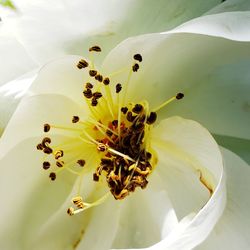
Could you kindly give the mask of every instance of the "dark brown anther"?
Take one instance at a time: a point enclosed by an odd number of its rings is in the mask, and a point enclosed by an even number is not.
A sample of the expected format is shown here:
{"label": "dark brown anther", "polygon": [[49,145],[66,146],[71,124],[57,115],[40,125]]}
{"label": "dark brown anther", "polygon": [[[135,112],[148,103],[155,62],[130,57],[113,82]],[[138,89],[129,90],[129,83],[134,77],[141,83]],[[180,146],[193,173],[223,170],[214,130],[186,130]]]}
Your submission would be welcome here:
{"label": "dark brown anther", "polygon": [[135,104],[135,105],[132,110],[134,113],[138,114],[142,112],[143,110],[143,106],[140,104]]}
{"label": "dark brown anther", "polygon": [[94,98],[97,99],[101,98],[102,97],[102,93],[98,92],[94,92],[96,93],[93,93]]}
{"label": "dark brown anther", "polygon": [[93,106],[97,106],[98,102],[97,99],[93,98],[92,97],[91,104]]}
{"label": "dark brown anther", "polygon": [[46,162],[43,162],[43,169],[46,170],[50,168],[50,163],[48,161],[44,161]]}
{"label": "dark brown anther", "polygon": [[114,134],[113,133],[111,130],[106,130],[106,135],[110,137]]}
{"label": "dark brown anther", "polygon": [[133,116],[131,111],[127,112],[127,113],[126,117],[129,122],[133,122],[136,116]]}
{"label": "dark brown anther", "polygon": [[77,67],[80,69],[88,67],[88,62],[86,60],[82,59],[78,62]]}
{"label": "dark brown anther", "polygon": [[57,168],[58,167],[60,168],[63,167],[64,162],[62,161],[56,161]]}
{"label": "dark brown anther", "polygon": [[108,158],[102,158],[101,160],[101,164],[110,165],[112,164],[112,160]]}
{"label": "dark brown anther", "polygon": [[127,113],[128,109],[127,107],[122,107],[121,110],[122,113],[125,114]]}
{"label": "dark brown anther", "polygon": [[157,117],[157,116],[156,112],[151,112],[149,116],[147,118],[147,124],[151,125],[152,124],[156,121]]}
{"label": "dark brown anther", "polygon": [[89,82],[88,81],[85,85],[86,89],[92,89],[93,88],[93,84],[92,84]]}
{"label": "dark brown anther", "polygon": [[97,75],[97,71],[95,70],[89,70],[89,74],[91,77],[95,77]]}
{"label": "dark brown anther", "polygon": [[101,48],[99,46],[95,45],[96,46],[93,46],[89,48],[89,52],[93,51],[97,52],[101,52]]}
{"label": "dark brown anther", "polygon": [[103,80],[103,76],[99,74],[98,73],[95,77],[96,80],[100,82],[104,81]]}
{"label": "dark brown anther", "polygon": [[55,158],[56,160],[62,157],[63,157],[64,153],[63,150],[60,150],[55,153]]}
{"label": "dark brown anther", "polygon": [[135,54],[133,58],[138,61],[141,62],[142,62],[142,58],[141,54]]}
{"label": "dark brown anther", "polygon": [[183,98],[184,96],[184,94],[182,93],[178,93],[176,96],[177,101],[178,100]]}
{"label": "dark brown anther", "polygon": [[46,133],[50,131],[50,125],[48,124],[44,124],[44,132]]}
{"label": "dark brown anther", "polygon": [[137,72],[139,69],[139,64],[137,63],[135,63],[132,67],[133,72]]}
{"label": "dark brown anther", "polygon": [[47,147],[46,146],[43,150],[44,153],[47,154],[52,154],[53,152],[53,150],[51,148]]}
{"label": "dark brown anther", "polygon": [[95,172],[93,175],[93,181],[99,182],[97,181],[99,181],[99,177]]}
{"label": "dark brown anther", "polygon": [[122,85],[119,83],[117,83],[116,86],[116,93],[119,93],[122,89]]}
{"label": "dark brown anther", "polygon": [[45,137],[42,141],[42,145],[43,147],[47,147],[48,146],[46,145],[51,143],[51,139],[49,137]]}
{"label": "dark brown anther", "polygon": [[105,152],[107,149],[106,145],[102,143],[99,143],[97,146],[97,150],[101,152]]}
{"label": "dark brown anther", "polygon": [[49,176],[49,177],[53,182],[56,178],[56,173],[52,172],[51,172]]}
{"label": "dark brown anther", "polygon": [[103,81],[104,85],[109,85],[110,81],[110,80],[107,76],[106,79],[105,77]]}
{"label": "dark brown anther", "polygon": [[83,167],[85,164],[85,160],[81,159],[80,159],[76,162],[80,165],[79,166]]}
{"label": "dark brown anther", "polygon": [[44,147],[43,146],[40,142],[37,146],[36,145],[37,150],[43,150]]}
{"label": "dark brown anther", "polygon": [[113,120],[112,123],[113,126],[116,127],[118,126],[118,120]]}
{"label": "dark brown anther", "polygon": [[76,123],[79,122],[80,118],[77,116],[73,116],[72,119],[72,123]]}
{"label": "dark brown anther", "polygon": [[83,91],[84,97],[88,98],[88,99],[92,98],[93,95],[91,89],[87,89]]}

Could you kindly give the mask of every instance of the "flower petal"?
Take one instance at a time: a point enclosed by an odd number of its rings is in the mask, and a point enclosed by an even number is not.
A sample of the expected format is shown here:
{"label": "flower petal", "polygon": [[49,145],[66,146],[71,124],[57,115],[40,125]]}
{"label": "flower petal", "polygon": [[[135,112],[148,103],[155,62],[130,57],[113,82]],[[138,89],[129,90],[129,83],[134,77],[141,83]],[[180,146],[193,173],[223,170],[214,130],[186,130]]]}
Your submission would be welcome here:
{"label": "flower petal", "polygon": [[[143,58],[139,71],[133,75],[130,81],[127,99],[134,102],[144,99],[149,100],[151,108],[156,107],[180,91],[187,95],[182,102],[175,102],[161,112],[164,117],[175,114],[181,114],[205,124],[208,129],[214,133],[244,138],[249,137],[248,126],[250,117],[248,112],[249,100],[247,94],[250,90],[249,79],[247,70],[250,64],[250,45],[249,40],[250,12],[238,12],[236,13],[226,13],[198,18],[168,33],[150,34],[128,39],[115,48],[108,56],[104,63],[104,67],[107,72],[115,72],[120,69],[128,66],[132,62],[131,57],[136,53],[141,53]],[[127,73],[113,79],[126,83]]]}
{"label": "flower petal", "polygon": [[55,0],[52,5],[42,1],[35,2],[19,1],[15,3],[22,15],[16,19],[5,19],[6,23],[6,30],[9,31],[9,22],[16,30],[14,33],[34,57],[38,61],[43,63],[58,56],[65,54],[81,54],[90,46],[97,43],[105,48],[103,56],[114,46],[124,39],[130,36],[151,32],[157,32],[172,28],[188,20],[201,15],[213,7],[220,3],[220,0],[213,0],[200,4],[200,0],[190,0],[188,3],[184,0],[170,0],[158,1],[157,5],[153,0],[146,1],[140,0],[135,2],[129,1],[115,2],[111,0],[104,2],[100,0],[70,1]]}
{"label": "flower petal", "polygon": [[225,164],[227,179],[227,187],[228,199],[226,208],[221,218],[208,238],[201,245],[196,248],[198,250],[223,249],[238,249],[245,250],[249,249],[250,241],[250,226],[249,228],[250,222],[249,214],[250,200],[249,196],[250,190],[250,185],[249,181],[250,171],[250,166],[233,153],[223,148],[222,152],[225,160]]}
{"label": "flower petal", "polygon": [[[159,163],[156,170],[159,171],[166,181],[166,189],[168,192],[178,216],[182,218],[178,225],[174,228],[168,236],[157,244],[149,249],[190,249],[198,245],[207,237],[222,214],[225,204],[225,182],[221,155],[218,146],[211,136],[208,131],[195,122],[190,120],[186,120],[179,117],[174,117],[162,121],[154,131],[152,140],[153,146],[157,152],[165,152],[159,156]],[[210,199],[206,202],[202,186],[206,187],[209,191],[213,190]],[[194,176],[196,173],[196,184]],[[200,187],[197,185],[200,181]]]}

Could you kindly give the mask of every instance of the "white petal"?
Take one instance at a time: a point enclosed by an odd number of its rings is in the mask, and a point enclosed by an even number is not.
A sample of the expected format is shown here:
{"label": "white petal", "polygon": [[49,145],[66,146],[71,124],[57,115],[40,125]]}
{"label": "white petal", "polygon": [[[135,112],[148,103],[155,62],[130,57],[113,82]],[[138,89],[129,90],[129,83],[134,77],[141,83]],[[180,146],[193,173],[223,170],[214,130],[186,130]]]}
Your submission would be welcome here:
{"label": "white petal", "polygon": [[0,86],[5,83],[18,77],[37,67],[37,65],[27,53],[23,47],[16,39],[4,37],[0,36],[0,66],[1,64],[0,71]]}
{"label": "white petal", "polygon": [[148,1],[129,1],[115,2],[111,0],[104,2],[100,0],[70,1],[55,0],[52,5],[42,1],[31,2],[29,1],[16,1],[17,8],[20,10],[21,16],[15,20],[11,20],[5,19],[7,33],[10,28],[15,29],[14,33],[22,43],[36,59],[38,61],[43,63],[51,59],[64,54],[81,54],[85,52],[90,45],[98,43],[104,47],[104,55],[114,46],[127,37],[144,33],[164,31],[202,14],[218,4],[221,0],[212,0],[200,4],[200,0],[191,0],[188,2],[184,0],[175,1],[171,0],[158,1],[156,5],[154,0]]}
{"label": "white petal", "polygon": [[[42,136],[43,132],[43,125],[46,123],[53,124],[59,126],[72,127],[72,123],[71,120],[74,115],[78,115],[84,118],[86,115],[86,111],[84,110],[78,105],[71,100],[61,95],[53,95],[55,94],[47,95],[38,95],[24,98],[18,107],[11,119],[7,127],[4,132],[0,141],[0,157],[4,155],[9,150],[14,146],[23,140],[35,136]],[[58,134],[62,134],[66,130],[54,130],[52,129],[51,133]]]}
{"label": "white petal", "polygon": [[[186,96],[183,101],[172,103],[162,111],[162,115],[184,114],[188,118],[196,119],[205,125],[211,131],[215,133],[244,138],[249,136],[248,130],[250,117],[248,113],[249,99],[248,92],[250,91],[248,73],[250,53],[250,42],[238,42],[250,40],[250,24],[250,11],[241,13],[227,13],[199,18],[184,25],[171,32],[159,34],[150,34],[128,39],[115,48],[108,56],[104,63],[104,67],[107,72],[114,72],[132,64],[132,56],[136,53],[141,53],[143,58],[139,71],[132,76],[127,97],[128,101],[140,101],[144,99],[148,100],[152,108],[156,107],[179,92],[184,92]],[[127,72],[113,79],[126,83]],[[237,41],[228,40],[223,38],[237,39]]]}
{"label": "white petal", "polygon": [[[162,121],[154,131],[152,140],[153,146],[157,152],[164,152],[165,158],[161,159],[159,154],[159,164],[157,167],[162,174],[166,179],[166,190],[169,186],[169,194],[178,215],[185,216],[166,238],[149,249],[190,249],[196,246],[206,239],[223,212],[226,197],[225,190],[225,182],[223,170],[222,158],[218,146],[211,136],[208,131],[195,122],[177,117],[173,117]],[[204,183],[207,188],[214,191],[212,195],[206,202],[202,188]],[[204,182],[198,186],[200,174]],[[197,184],[193,177],[196,171]],[[199,200],[204,202],[199,205]],[[189,192],[193,193],[189,196]]]}
{"label": "white petal", "polygon": [[155,172],[150,176],[148,185],[145,190],[137,190],[123,201],[122,202],[122,210],[120,218],[119,227],[116,237],[112,246],[114,248],[141,248],[150,246],[156,243],[166,237],[177,224],[177,218],[168,195],[168,191],[165,187],[164,182],[158,173]]}
{"label": "white petal", "polygon": [[226,149],[222,150],[223,156],[225,160],[225,164],[227,179],[227,187],[228,199],[226,208],[221,218],[208,238],[201,245],[196,248],[198,250],[223,249],[234,250],[238,249],[245,250],[249,249],[250,243],[250,219],[249,215],[250,199],[249,197],[250,189],[249,179],[250,175],[250,166],[247,164],[236,155]]}

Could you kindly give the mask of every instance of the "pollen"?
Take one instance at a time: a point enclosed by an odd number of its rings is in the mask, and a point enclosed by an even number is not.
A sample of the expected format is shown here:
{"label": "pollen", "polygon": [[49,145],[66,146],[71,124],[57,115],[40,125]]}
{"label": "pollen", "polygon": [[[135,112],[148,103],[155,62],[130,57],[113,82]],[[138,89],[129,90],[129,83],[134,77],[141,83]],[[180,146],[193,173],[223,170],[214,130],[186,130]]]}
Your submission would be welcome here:
{"label": "pollen", "polygon": [[[65,171],[69,174],[76,175],[79,180],[79,185],[77,194],[72,200],[73,207],[69,207],[67,211],[68,215],[74,215],[92,207],[99,205],[107,200],[110,196],[117,200],[122,200],[137,190],[146,188],[149,182],[148,178],[156,166],[157,156],[151,147],[150,138],[151,133],[154,126],[157,122],[157,112],[168,104],[174,100],[179,100],[183,98],[185,94],[180,93],[166,101],[159,106],[153,109],[149,107],[149,104],[145,99],[138,102],[126,102],[128,85],[134,73],[138,71],[141,66],[142,60],[142,55],[138,53],[133,55],[133,64],[126,68],[129,72],[127,81],[117,83],[112,80],[112,75],[119,74],[118,72],[107,74],[96,68],[93,61],[82,59],[76,63],[76,67],[87,71],[87,77],[84,81],[82,92],[83,94],[82,99],[87,105],[85,110],[88,115],[84,118],[75,115],[68,118],[68,124],[59,125],[47,123],[51,121],[44,121],[43,130],[47,136],[53,130],[58,130],[70,132],[69,139],[63,142],[55,143],[53,138],[48,136],[44,137],[36,146],[37,150],[44,153],[42,168],[46,170],[50,169],[48,176],[52,182],[60,177],[61,172]],[[90,180],[100,187],[104,185],[107,186],[103,190],[108,189],[109,191],[96,200],[90,203],[83,201],[81,193],[84,192],[84,181],[81,180],[86,173],[90,173]],[[101,48],[96,45],[89,48],[90,56],[94,52],[101,52]]]}

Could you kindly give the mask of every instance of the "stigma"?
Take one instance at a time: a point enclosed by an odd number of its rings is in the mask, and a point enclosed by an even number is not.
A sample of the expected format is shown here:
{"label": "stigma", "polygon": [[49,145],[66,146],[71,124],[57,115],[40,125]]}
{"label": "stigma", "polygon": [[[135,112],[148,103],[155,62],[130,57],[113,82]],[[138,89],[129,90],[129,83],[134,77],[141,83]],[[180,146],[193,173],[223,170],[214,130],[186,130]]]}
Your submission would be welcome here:
{"label": "stigma", "polygon": [[[138,53],[131,56],[131,65],[126,69],[129,76],[127,82],[112,82],[112,75],[117,72],[105,75],[94,66],[94,62],[86,59],[82,59],[76,63],[76,67],[80,70],[85,70],[88,76],[84,83],[81,95],[89,110],[89,117],[82,118],[77,114],[68,118],[70,125],[66,126],[63,125],[51,124],[46,120],[43,126],[44,137],[37,146],[37,150],[44,154],[44,160],[41,167],[48,172],[48,176],[52,182],[56,181],[62,171],[67,171],[71,174],[76,175],[79,179],[78,193],[71,200],[73,207],[69,207],[67,211],[68,215],[74,215],[94,206],[101,205],[110,195],[116,200],[122,200],[138,189],[145,189],[149,183],[148,178],[156,166],[157,162],[157,156],[151,146],[150,138],[152,129],[157,122],[157,112],[171,102],[175,100],[179,100],[184,97],[183,93],[179,93],[154,109],[150,109],[149,104],[146,100],[126,103],[126,92],[131,78],[133,74],[138,74],[143,60],[142,55]],[[86,173],[91,173],[92,177],[92,181],[104,185],[108,192],[104,193],[101,197],[91,203],[84,201],[82,194],[82,178]],[[56,129],[73,132],[74,134],[68,141],[57,144],[53,144],[53,139],[49,136],[51,129]],[[88,49],[90,54],[101,52],[101,48],[96,45]]]}

